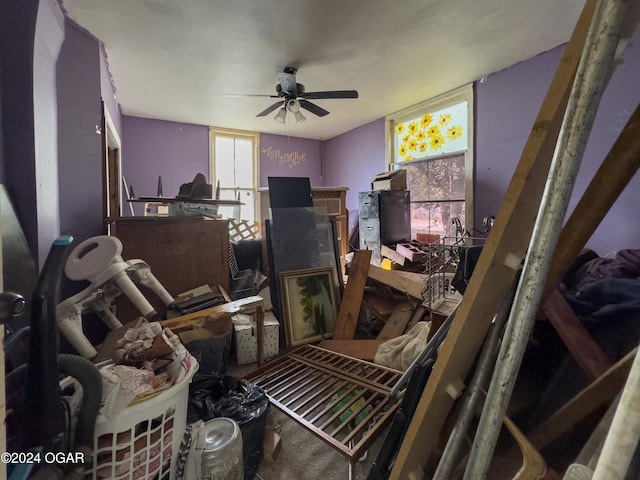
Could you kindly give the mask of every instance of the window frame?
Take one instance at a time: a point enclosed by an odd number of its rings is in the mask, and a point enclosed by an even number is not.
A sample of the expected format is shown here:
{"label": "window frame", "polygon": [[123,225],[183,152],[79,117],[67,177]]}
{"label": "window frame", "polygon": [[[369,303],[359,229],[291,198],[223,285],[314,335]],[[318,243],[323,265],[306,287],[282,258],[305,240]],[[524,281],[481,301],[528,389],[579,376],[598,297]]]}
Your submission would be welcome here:
{"label": "window frame", "polygon": [[[254,222],[260,222],[260,217],[259,183],[260,175],[260,133],[256,132],[214,127],[209,127],[209,175],[214,190],[217,186],[216,161],[215,152],[216,136],[232,137],[234,139],[251,140],[253,144],[253,172],[252,187],[254,202]],[[247,188],[242,188],[235,186],[236,190],[247,190]]]}
{"label": "window frame", "polygon": [[[474,109],[474,97],[473,84],[468,84],[446,93],[411,106],[407,108],[391,114],[385,117],[385,155],[387,172],[414,162],[421,162],[425,160],[434,160],[464,153],[465,157],[465,228],[471,230],[474,226],[474,136],[475,132]],[[467,102],[467,149],[418,158],[406,161],[395,159],[395,125],[421,116],[426,113],[431,113],[465,101]]]}

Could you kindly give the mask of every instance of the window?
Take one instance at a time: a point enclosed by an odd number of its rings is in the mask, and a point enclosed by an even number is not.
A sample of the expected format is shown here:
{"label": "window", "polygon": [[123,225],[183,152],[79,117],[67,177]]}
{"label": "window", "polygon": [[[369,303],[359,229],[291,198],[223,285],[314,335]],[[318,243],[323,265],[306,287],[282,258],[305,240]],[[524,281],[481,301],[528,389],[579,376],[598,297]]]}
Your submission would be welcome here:
{"label": "window", "polygon": [[[251,222],[256,221],[256,211],[259,156],[259,134],[255,133],[211,128],[210,157],[210,165],[212,182],[215,187],[219,189],[219,198],[223,200],[239,200],[244,204],[240,207],[239,218]],[[221,206],[217,212],[223,216],[233,218],[237,216],[237,207],[229,206]]]}
{"label": "window", "polygon": [[471,85],[432,100],[420,104],[387,117],[390,152],[388,152],[390,169],[407,169],[407,187],[411,193],[411,221],[413,238],[419,233],[431,234],[431,239],[449,237],[453,239],[456,233],[456,218],[469,230],[473,229],[472,172],[473,119],[472,114],[473,98]]}

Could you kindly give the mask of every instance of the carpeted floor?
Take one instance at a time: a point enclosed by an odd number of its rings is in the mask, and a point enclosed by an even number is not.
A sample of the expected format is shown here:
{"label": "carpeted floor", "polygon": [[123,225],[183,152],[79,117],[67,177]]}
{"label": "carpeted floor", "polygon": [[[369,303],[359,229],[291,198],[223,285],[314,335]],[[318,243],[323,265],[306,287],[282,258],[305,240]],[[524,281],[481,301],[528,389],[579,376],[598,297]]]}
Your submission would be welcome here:
{"label": "carpeted floor", "polygon": [[[349,479],[358,480],[365,480],[384,440],[387,428],[383,430],[362,459],[354,464],[351,478],[349,474],[349,462],[347,458],[325,442],[271,404],[267,416],[267,429],[271,429],[280,435],[280,449],[273,463],[263,458],[256,475],[256,480],[345,480]],[[241,378],[256,369],[255,364],[240,366],[230,365],[227,374]]]}
{"label": "carpeted floor", "polygon": [[263,459],[256,475],[256,480],[345,480],[351,478],[355,480],[363,480],[367,478],[373,461],[376,457],[386,433],[382,432],[380,438],[376,439],[361,461],[356,462],[353,468],[353,476],[349,477],[349,462],[347,458],[289,417],[271,405],[267,418],[267,428],[273,430],[281,436],[281,448],[273,463]]}

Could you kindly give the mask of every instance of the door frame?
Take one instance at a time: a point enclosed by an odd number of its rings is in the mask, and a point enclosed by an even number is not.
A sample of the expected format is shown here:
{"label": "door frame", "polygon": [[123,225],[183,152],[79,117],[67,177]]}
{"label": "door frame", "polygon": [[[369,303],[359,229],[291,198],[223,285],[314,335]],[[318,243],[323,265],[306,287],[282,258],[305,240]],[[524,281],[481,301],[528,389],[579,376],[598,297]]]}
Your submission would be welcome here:
{"label": "door frame", "polygon": [[[122,170],[121,147],[121,140],[116,129],[108,110],[105,106],[104,101],[102,101],[102,153],[103,175],[103,217],[106,219],[122,216]],[[105,221],[105,234],[110,234],[110,228],[111,222]],[[115,152],[111,156],[110,152]]]}

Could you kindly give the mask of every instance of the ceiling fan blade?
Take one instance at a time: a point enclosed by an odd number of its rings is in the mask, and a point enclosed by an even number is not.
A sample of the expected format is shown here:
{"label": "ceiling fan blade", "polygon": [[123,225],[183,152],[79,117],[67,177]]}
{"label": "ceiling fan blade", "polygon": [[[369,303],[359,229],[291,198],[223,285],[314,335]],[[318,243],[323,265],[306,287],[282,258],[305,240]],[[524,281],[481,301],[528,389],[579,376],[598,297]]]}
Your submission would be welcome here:
{"label": "ceiling fan blade", "polygon": [[223,97],[231,98],[244,97],[258,97],[275,98],[279,98],[279,96],[277,95],[261,94],[240,94],[224,93],[226,94],[221,94],[218,96]]}
{"label": "ceiling fan blade", "polygon": [[349,98],[358,98],[358,92],[355,90],[344,90],[340,91],[329,91],[307,92],[301,93],[300,96],[304,98],[311,99],[326,99]]}
{"label": "ceiling fan blade", "polygon": [[299,100],[300,106],[301,107],[315,114],[316,115],[321,117],[326,115],[330,113],[330,112],[315,104],[308,101],[304,99],[300,99],[302,100]]}
{"label": "ceiling fan blade", "polygon": [[279,81],[282,88],[282,92],[284,92],[294,97],[297,95],[297,87],[296,78],[293,73],[285,72],[277,72],[277,76]]}
{"label": "ceiling fan blade", "polygon": [[255,116],[260,117],[265,116],[267,115],[278,108],[278,107],[283,106],[283,102],[282,101],[278,101],[273,104]]}

